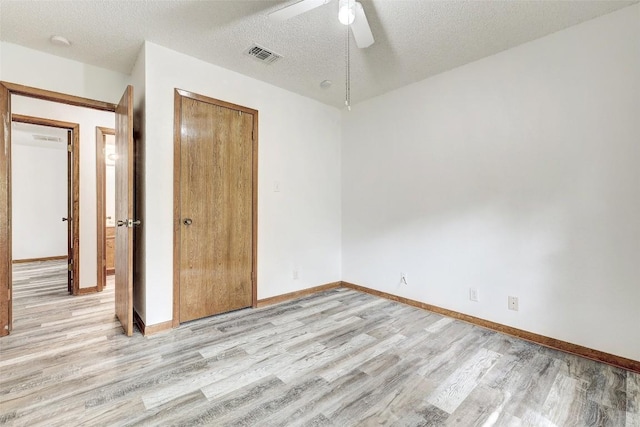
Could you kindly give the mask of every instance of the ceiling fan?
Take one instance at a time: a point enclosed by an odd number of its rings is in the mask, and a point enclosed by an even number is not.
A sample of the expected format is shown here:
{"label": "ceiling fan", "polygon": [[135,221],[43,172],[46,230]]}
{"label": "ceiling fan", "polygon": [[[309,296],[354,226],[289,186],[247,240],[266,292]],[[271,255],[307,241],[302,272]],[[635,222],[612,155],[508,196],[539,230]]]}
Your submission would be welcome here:
{"label": "ceiling fan", "polygon": [[[341,23],[350,27],[356,43],[359,48],[366,48],[370,46],[375,42],[367,19],[362,4],[354,0],[339,0],[338,14],[338,18]],[[330,2],[332,0],[302,0],[269,14],[269,17],[278,21],[284,21],[314,9]]]}

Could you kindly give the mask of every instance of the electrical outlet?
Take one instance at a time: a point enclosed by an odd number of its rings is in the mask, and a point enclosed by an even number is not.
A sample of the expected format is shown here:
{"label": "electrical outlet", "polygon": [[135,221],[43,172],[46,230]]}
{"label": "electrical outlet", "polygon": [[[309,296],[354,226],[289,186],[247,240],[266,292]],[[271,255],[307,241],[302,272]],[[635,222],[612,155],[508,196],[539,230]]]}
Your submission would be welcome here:
{"label": "electrical outlet", "polygon": [[518,311],[518,298],[513,296],[509,296],[508,299],[508,306],[509,310]]}
{"label": "electrical outlet", "polygon": [[298,269],[294,269],[292,272],[292,276],[293,280],[298,280],[299,278],[299,271]]}
{"label": "electrical outlet", "polygon": [[406,285],[408,285],[407,276],[407,274],[403,272],[400,272],[401,276],[400,283]]}
{"label": "electrical outlet", "polygon": [[475,288],[470,288],[469,291],[469,298],[471,301],[478,302],[479,300],[479,293],[477,289]]}

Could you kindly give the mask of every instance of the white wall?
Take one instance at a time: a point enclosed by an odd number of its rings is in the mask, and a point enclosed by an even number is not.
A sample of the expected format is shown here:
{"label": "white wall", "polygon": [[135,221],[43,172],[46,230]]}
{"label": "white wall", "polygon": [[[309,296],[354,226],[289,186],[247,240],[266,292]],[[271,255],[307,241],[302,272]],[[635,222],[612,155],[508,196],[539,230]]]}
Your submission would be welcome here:
{"label": "white wall", "polygon": [[107,102],[117,103],[130,79],[127,75],[56,56],[6,42],[0,42],[0,76],[3,81],[25,85]]}
{"label": "white wall", "polygon": [[95,138],[97,126],[111,128],[115,126],[115,115],[111,112],[106,112],[13,95],[11,100],[12,104],[12,113],[42,118],[57,120],[79,124],[80,130],[80,217],[79,221],[80,233],[80,259],[79,284],[81,288],[93,287],[97,285],[97,251],[96,196],[96,145]]}
{"label": "white wall", "polygon": [[[640,361],[640,101],[640,6],[635,5],[356,105],[351,113],[343,114],[343,280],[351,282]],[[519,312],[507,310],[507,295],[519,296]],[[480,302],[469,302],[469,287],[479,289]],[[399,285],[400,272],[408,273],[408,285]]]}
{"label": "white wall", "polygon": [[66,131],[61,142],[49,141],[39,144],[34,144],[32,134],[27,132],[12,131],[12,259],[19,260],[60,256],[67,256],[67,223],[61,219],[68,216],[67,199],[67,148]]}
{"label": "white wall", "polygon": [[[146,248],[146,325],[162,322],[172,319],[173,175],[173,135],[174,87],[259,110],[258,235],[258,298],[261,299],[339,280],[340,274],[340,115],[338,110],[309,99],[151,43],[146,43],[146,127],[145,172],[146,188],[145,218]],[[274,181],[280,181],[281,192],[273,192]],[[293,268],[299,268],[299,280],[292,279]]]}

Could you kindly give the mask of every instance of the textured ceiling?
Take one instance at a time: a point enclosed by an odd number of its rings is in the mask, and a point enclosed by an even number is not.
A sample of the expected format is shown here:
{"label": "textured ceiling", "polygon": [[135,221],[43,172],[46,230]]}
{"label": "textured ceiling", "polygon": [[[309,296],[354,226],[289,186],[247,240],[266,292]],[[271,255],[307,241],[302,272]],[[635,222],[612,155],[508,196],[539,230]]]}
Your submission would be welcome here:
{"label": "textured ceiling", "polygon": [[[0,40],[9,42],[129,74],[144,39],[338,107],[344,104],[346,28],[337,21],[337,0],[285,22],[273,22],[266,14],[296,1],[204,1],[113,0],[35,1],[18,1],[0,0]],[[558,1],[548,0],[528,1],[518,0],[492,1],[360,0],[363,4],[376,41],[369,49],[352,49],[352,103],[355,103],[624,7],[638,1]],[[242,54],[254,42],[285,56],[274,64],[266,65]],[[48,40],[53,35],[63,35],[74,43],[70,48],[54,46]],[[334,83],[328,90],[318,85],[326,78]]]}

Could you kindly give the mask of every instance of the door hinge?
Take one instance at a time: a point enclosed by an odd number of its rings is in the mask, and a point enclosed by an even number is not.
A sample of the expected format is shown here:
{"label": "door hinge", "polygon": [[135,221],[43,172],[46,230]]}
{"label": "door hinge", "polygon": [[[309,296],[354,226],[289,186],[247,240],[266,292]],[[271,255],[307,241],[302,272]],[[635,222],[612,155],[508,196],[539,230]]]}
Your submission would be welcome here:
{"label": "door hinge", "polygon": [[67,145],[67,148],[68,152],[72,152],[72,145]]}
{"label": "door hinge", "polygon": [[7,298],[9,301],[13,298],[10,297],[12,297],[12,293],[10,287],[8,290],[7,288],[8,296],[7,294]]}

